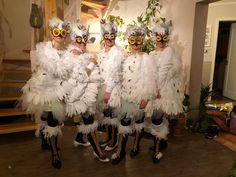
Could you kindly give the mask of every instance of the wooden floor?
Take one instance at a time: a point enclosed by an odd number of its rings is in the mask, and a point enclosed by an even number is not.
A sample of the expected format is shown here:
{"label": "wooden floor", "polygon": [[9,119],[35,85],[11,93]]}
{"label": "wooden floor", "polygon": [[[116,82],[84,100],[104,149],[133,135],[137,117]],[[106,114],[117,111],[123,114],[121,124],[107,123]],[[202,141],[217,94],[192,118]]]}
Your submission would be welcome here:
{"label": "wooden floor", "polygon": [[215,138],[216,141],[222,144],[233,151],[236,152],[236,135],[234,135],[230,133],[224,132],[220,132],[219,136]]}
{"label": "wooden floor", "polygon": [[[3,177],[60,177],[219,177],[224,176],[231,167],[236,158],[236,154],[229,149],[213,140],[205,139],[203,135],[187,133],[182,137],[169,136],[169,146],[167,150],[163,151],[164,156],[159,164],[153,164],[151,160],[151,152],[149,148],[152,144],[152,140],[147,137],[141,140],[141,153],[133,160],[129,155],[130,148],[128,146],[126,159],[117,165],[113,165],[110,163],[105,164],[99,161],[93,156],[91,147],[73,147],[72,142],[74,138],[76,130],[74,126],[65,125],[63,128],[63,135],[60,139],[60,152],[62,160],[62,167],[60,170],[52,168],[50,158],[50,152],[40,150],[40,139],[35,138],[34,132],[17,133],[0,135],[0,176]],[[132,144],[133,137],[129,137],[128,145]],[[106,154],[110,157],[111,153]]]}

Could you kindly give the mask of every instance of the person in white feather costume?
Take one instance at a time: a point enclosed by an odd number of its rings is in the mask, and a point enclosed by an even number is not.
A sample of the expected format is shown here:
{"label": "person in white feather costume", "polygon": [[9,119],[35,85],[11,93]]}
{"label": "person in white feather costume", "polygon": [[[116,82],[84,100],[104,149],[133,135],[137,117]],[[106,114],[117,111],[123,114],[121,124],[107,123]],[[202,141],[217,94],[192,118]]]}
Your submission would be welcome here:
{"label": "person in white feather costume", "polygon": [[158,74],[156,75],[157,89],[157,99],[150,101],[146,108],[149,111],[147,111],[151,117],[151,122],[147,126],[149,131],[154,137],[154,143],[153,162],[157,164],[163,155],[159,150],[163,147],[167,147],[167,136],[169,132],[168,123],[167,119],[169,115],[177,115],[183,112],[183,104],[182,104],[184,97],[183,81],[184,77],[182,67],[182,63],[180,57],[177,55],[172,47],[168,45],[170,32],[170,27],[168,23],[158,23],[152,30],[155,37],[156,45],[156,50],[150,53],[156,62],[156,65]]}
{"label": "person in white feather costume", "polygon": [[87,137],[93,148],[94,154],[100,161],[104,162],[108,162],[109,160],[101,149],[97,140],[95,132],[98,126],[98,122],[95,118],[96,106],[96,99],[98,92],[98,87],[100,83],[100,77],[95,56],[86,53],[86,46],[88,39],[89,34],[87,29],[79,23],[70,23],[70,35],[72,43],[68,48],[63,60],[70,64],[68,70],[69,68],[69,79],[63,83],[63,86],[66,90],[66,95],[65,99],[66,105],[66,115],[69,117],[74,117],[74,121],[77,125],[78,132],[74,144],[77,145],[79,144],[86,145],[89,143],[85,143],[83,139],[83,135],[87,135]]}
{"label": "person in white feather costume", "polygon": [[61,161],[58,152],[57,141],[58,143],[58,135],[62,134],[60,127],[60,125],[65,118],[64,109],[64,105],[62,101],[65,95],[64,89],[61,84],[64,77],[66,77],[67,73],[66,69],[62,63],[61,57],[64,52],[62,45],[64,43],[67,33],[67,24],[57,18],[52,18],[49,22],[50,31],[52,40],[47,42],[42,42],[36,45],[36,49],[35,53],[36,59],[36,72],[32,74],[32,76],[30,79],[22,89],[23,94],[21,98],[22,100],[22,106],[28,113],[33,114],[37,117],[41,117],[39,127],[36,132],[36,136],[37,135],[41,134],[42,140],[42,149],[51,149],[52,155],[52,165],[56,168],[61,168]]}
{"label": "person in white feather costume", "polygon": [[97,101],[97,108],[100,113],[103,113],[103,118],[101,124],[105,126],[107,135],[106,140],[100,143],[102,147],[105,147],[105,150],[110,151],[116,147],[117,143],[117,135],[118,115],[118,111],[121,105],[121,66],[123,61],[125,57],[125,53],[122,48],[116,45],[115,42],[117,32],[117,28],[115,24],[110,22],[106,22],[105,20],[101,20],[101,32],[103,39],[104,44],[104,48],[98,55],[98,64],[101,76],[101,84],[99,89],[99,93]]}
{"label": "person in white feather costume", "polygon": [[113,164],[117,164],[124,158],[126,153],[125,150],[129,134],[134,133],[135,137],[130,155],[134,158],[139,152],[139,147],[140,141],[144,131],[145,108],[149,100],[153,99],[156,94],[156,84],[153,80],[156,72],[155,63],[153,59],[147,54],[141,52],[141,47],[146,34],[145,28],[135,25],[130,25],[126,31],[126,36],[128,40],[129,44],[131,48],[131,52],[129,56],[124,60],[122,75],[123,75],[122,82],[122,103],[120,124],[118,129],[119,135],[118,141],[119,141],[118,147],[116,152],[112,156],[112,160]]}

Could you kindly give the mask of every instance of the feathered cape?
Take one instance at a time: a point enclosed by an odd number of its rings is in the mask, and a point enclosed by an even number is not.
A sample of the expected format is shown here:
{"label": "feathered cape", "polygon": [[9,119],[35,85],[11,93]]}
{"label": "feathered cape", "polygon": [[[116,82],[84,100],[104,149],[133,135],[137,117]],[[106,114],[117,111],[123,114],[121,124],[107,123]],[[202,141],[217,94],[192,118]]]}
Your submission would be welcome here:
{"label": "feathered cape", "polygon": [[[44,42],[38,44],[35,51],[36,61],[38,68],[22,89],[23,94],[21,98],[23,110],[24,108],[28,113],[41,115],[42,111],[52,111],[55,117],[61,122],[64,117],[64,108],[61,102],[65,95],[64,89],[61,84],[62,80],[58,75],[65,75],[61,73],[63,73],[64,69],[61,69],[57,61],[61,61],[60,55],[58,50],[54,49],[51,42]],[[40,62],[44,60],[44,63]]]}
{"label": "feathered cape", "polygon": [[[119,46],[114,45],[110,50],[109,52],[102,51],[102,52],[98,54],[98,63],[99,69],[101,76],[101,84],[105,84],[106,88],[104,90],[111,93],[111,96],[109,100],[108,105],[114,107],[120,107],[121,103],[121,76],[122,62],[123,62],[125,58],[125,54],[122,48],[118,47]],[[101,100],[97,102],[103,102],[103,100]]]}
{"label": "feathered cape", "polygon": [[160,99],[156,99],[154,102],[150,102],[154,107],[158,109],[162,109],[165,113],[170,114],[176,115],[183,112],[183,107],[182,102],[184,98],[184,73],[182,69],[182,63],[180,57],[177,56],[174,51],[171,47],[167,47],[162,51],[156,51],[151,53],[151,54],[156,61],[156,65],[158,73],[156,76],[157,84],[161,97]]}
{"label": "feathered cape", "polygon": [[94,68],[90,76],[88,76],[85,70],[88,65],[89,65],[89,61],[90,55],[85,53],[80,55],[75,55],[71,53],[71,48],[72,50],[73,46],[70,46],[65,54],[63,58],[63,60],[71,63],[69,68],[67,69],[70,71],[68,80],[63,82],[63,88],[65,89],[66,95],[65,99],[66,105],[66,113],[69,117],[83,113],[87,111],[94,113],[95,111],[94,106],[95,101],[96,103],[96,97],[98,93],[99,80],[100,80],[99,72],[97,67]]}

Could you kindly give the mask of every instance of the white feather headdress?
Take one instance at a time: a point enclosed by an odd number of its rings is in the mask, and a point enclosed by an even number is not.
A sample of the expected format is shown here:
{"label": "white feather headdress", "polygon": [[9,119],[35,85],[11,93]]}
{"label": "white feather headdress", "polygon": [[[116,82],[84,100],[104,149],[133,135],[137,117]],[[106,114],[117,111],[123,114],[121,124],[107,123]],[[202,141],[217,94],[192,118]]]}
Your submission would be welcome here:
{"label": "white feather headdress", "polygon": [[56,17],[54,17],[48,21],[48,26],[49,24],[50,29],[56,28],[63,29],[67,29],[68,25],[68,23],[64,22],[60,19]]}
{"label": "white feather headdress", "polygon": [[106,22],[103,18],[100,22],[101,26],[101,34],[104,35],[105,33],[109,33],[109,34],[113,33],[117,33],[117,27],[114,23],[110,22]]}
{"label": "white feather headdress", "polygon": [[164,35],[170,35],[171,31],[171,22],[165,23],[167,22],[161,22],[163,23],[158,22],[160,23],[155,23],[157,24],[153,27],[152,32],[155,36],[157,34]]}
{"label": "white feather headdress", "polygon": [[87,36],[88,38],[89,33],[85,26],[84,26],[77,22],[76,24],[76,22],[72,22],[72,24],[71,22],[69,26],[70,28],[70,34],[71,40],[75,41],[77,37],[81,37],[83,39],[84,36]]}
{"label": "white feather headdress", "polygon": [[128,38],[132,35],[140,35],[144,38],[146,35],[146,31],[145,27],[136,25],[129,25],[129,27],[127,27],[125,34],[126,38]]}

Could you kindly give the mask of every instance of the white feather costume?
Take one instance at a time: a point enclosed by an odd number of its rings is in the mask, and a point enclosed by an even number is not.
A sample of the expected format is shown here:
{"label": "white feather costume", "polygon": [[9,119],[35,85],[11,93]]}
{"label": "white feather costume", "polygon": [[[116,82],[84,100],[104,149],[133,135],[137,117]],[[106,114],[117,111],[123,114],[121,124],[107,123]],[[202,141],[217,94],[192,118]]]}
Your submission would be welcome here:
{"label": "white feather costume", "polygon": [[166,114],[171,115],[176,115],[183,112],[183,106],[182,102],[184,98],[184,80],[182,67],[182,63],[180,57],[177,56],[174,51],[171,47],[167,46],[163,51],[155,51],[151,53],[151,54],[156,62],[157,70],[158,70],[157,79],[157,83],[161,98],[154,101],[153,103],[155,108],[163,110]]}
{"label": "white feather costume", "polygon": [[[140,111],[142,111],[139,107],[141,100],[153,100],[156,94],[156,88],[157,88],[155,80],[156,69],[154,59],[147,54],[145,53],[143,54],[131,55],[126,58],[123,65],[123,72],[122,93],[122,97],[123,101],[122,106],[122,114],[126,113],[126,117],[131,118],[133,123],[136,116],[139,112]],[[141,123],[138,123],[132,124],[134,127],[129,126],[130,128],[135,130],[139,132],[144,128],[145,124],[145,122]]]}
{"label": "white feather costume", "polygon": [[[64,90],[61,84],[63,80],[58,76],[64,76],[64,67],[56,61],[61,61],[60,55],[62,55],[63,51],[59,51],[52,47],[52,42],[47,42],[39,43],[36,47],[36,60],[38,68],[36,72],[32,76],[30,79],[22,89],[23,94],[21,98],[22,100],[22,106],[27,112],[31,114],[35,114],[41,116],[43,111],[51,111],[56,119],[60,122],[62,122],[64,118],[64,106],[61,101],[62,101],[65,95]],[[40,61],[44,60],[44,63],[40,62]]]}
{"label": "white feather costume", "polygon": [[96,103],[96,98],[98,93],[99,79],[100,81],[99,71],[97,67],[94,68],[90,76],[88,76],[85,69],[89,65],[90,61],[89,60],[91,55],[90,55],[86,53],[79,55],[75,55],[71,53],[71,50],[75,49],[79,49],[74,46],[70,45],[67,50],[67,51],[64,56],[64,61],[70,62],[70,67],[71,65],[70,71],[69,78],[67,81],[63,82],[63,86],[65,90],[66,94],[66,99],[65,97],[66,105],[66,114],[70,117],[83,113],[87,111],[94,114],[95,112],[94,104]]}
{"label": "white feather costume", "polygon": [[123,61],[125,57],[125,53],[124,53],[123,49],[115,45],[108,51],[110,52],[105,52],[105,50],[98,54],[98,62],[99,70],[101,75],[101,79],[100,92],[98,100],[99,108],[103,109],[104,105],[103,100],[103,95],[105,91],[110,92],[111,96],[108,102],[108,105],[112,107],[117,108],[121,106],[121,66]]}

